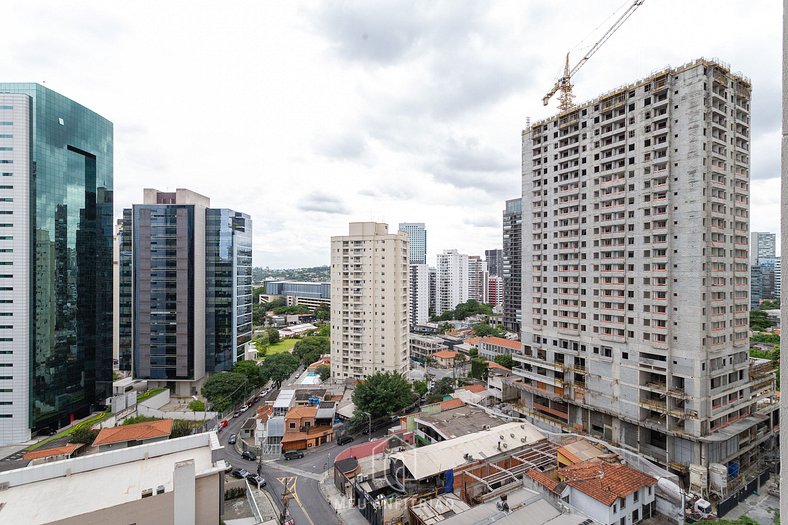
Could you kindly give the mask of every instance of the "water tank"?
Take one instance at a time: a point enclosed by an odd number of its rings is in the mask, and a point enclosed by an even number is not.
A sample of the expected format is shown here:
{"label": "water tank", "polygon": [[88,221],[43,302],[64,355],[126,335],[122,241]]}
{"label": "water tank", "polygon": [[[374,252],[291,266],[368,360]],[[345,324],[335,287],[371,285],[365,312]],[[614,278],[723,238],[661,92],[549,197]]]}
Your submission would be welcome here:
{"label": "water tank", "polygon": [[690,491],[702,493],[708,488],[708,469],[701,465],[691,464],[689,468],[690,476]]}
{"label": "water tank", "polygon": [[728,470],[726,466],[722,464],[714,463],[709,465],[709,483],[711,491],[718,494],[722,495],[727,487]]}

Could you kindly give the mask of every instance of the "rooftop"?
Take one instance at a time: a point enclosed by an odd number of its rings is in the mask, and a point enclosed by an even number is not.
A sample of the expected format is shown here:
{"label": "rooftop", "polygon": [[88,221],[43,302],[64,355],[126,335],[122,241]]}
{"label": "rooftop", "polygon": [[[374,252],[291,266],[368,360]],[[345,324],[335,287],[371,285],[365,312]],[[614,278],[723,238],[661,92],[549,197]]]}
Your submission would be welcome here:
{"label": "rooftop", "polygon": [[458,352],[447,350],[440,350],[442,351],[435,352],[431,355],[436,358],[441,359],[452,359],[460,353]]}
{"label": "rooftop", "polygon": [[63,446],[28,452],[23,456],[23,460],[30,461],[38,459],[63,455],[69,455],[73,453],[78,449],[84,445],[80,443],[74,443]]}
{"label": "rooftop", "polygon": [[467,390],[474,393],[480,393],[487,390],[486,386],[476,383],[475,384],[467,385],[459,388],[462,389]]}
{"label": "rooftop", "polygon": [[[142,491],[163,485],[166,493],[173,491],[173,474],[176,462],[194,460],[196,476],[203,476],[221,472],[225,466],[220,462],[213,464],[212,453],[221,448],[214,431],[194,435],[37,465],[0,473],[0,484],[8,483],[7,489],[0,491],[0,522],[34,524],[48,523],[140,500]],[[41,503],[45,494],[46,505]]]}
{"label": "rooftop", "polygon": [[300,407],[295,407],[289,410],[284,419],[291,419],[314,418],[317,413],[317,407],[311,406],[298,406]]}
{"label": "rooftop", "polygon": [[521,350],[522,346],[521,341],[507,339],[498,337],[488,336],[481,339],[480,343],[484,343],[499,346],[505,347],[517,350]]}
{"label": "rooftop", "polygon": [[591,460],[566,467],[559,470],[559,477],[569,486],[576,489],[608,506],[612,505],[618,498],[622,498],[643,487],[650,486],[658,483],[655,478],[622,464],[613,464],[595,460]]}
{"label": "rooftop", "polygon": [[526,422],[517,422],[499,425],[490,429],[477,432],[418,448],[392,454],[391,458],[402,462],[410,472],[414,479],[419,480],[455,468],[468,462],[466,456],[471,450],[475,459],[485,459],[505,453],[511,453],[518,449],[546,438],[533,424]]}
{"label": "rooftop", "polygon": [[420,414],[416,416],[415,420],[428,425],[434,428],[448,439],[452,439],[457,437],[462,436],[500,425],[504,423],[499,419],[489,415],[485,410],[468,405],[441,411],[434,414],[422,415]]}
{"label": "rooftop", "polygon": [[160,420],[106,428],[102,428],[93,443],[94,446],[105,445],[130,441],[134,440],[139,441],[163,437],[168,437],[172,431],[173,420],[169,419]]}
{"label": "rooftop", "polygon": [[273,404],[274,408],[287,408],[292,402],[296,391],[293,389],[289,389],[287,390],[280,390],[279,394]]}
{"label": "rooftop", "polygon": [[601,450],[585,439],[580,439],[576,441],[563,446],[557,449],[557,453],[565,457],[570,463],[578,463],[597,458],[604,455],[609,455],[608,451]]}

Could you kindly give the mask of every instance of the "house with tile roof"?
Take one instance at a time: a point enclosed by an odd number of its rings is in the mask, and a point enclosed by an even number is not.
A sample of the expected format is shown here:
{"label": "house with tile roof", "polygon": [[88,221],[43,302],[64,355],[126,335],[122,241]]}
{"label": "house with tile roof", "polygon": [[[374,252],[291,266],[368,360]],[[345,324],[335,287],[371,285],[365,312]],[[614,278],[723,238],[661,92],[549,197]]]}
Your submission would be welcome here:
{"label": "house with tile roof", "polygon": [[438,367],[445,368],[450,368],[454,366],[454,359],[459,353],[459,352],[448,350],[442,350],[436,352],[432,354],[434,361],[434,365]]}
{"label": "house with tile roof", "polygon": [[151,443],[169,439],[172,431],[173,420],[169,419],[165,419],[127,425],[123,425],[114,427],[102,428],[93,443],[93,446],[98,448],[100,452]]}
{"label": "house with tile roof", "polygon": [[78,443],[71,443],[63,446],[33,451],[25,453],[22,459],[26,461],[30,461],[29,466],[66,459],[73,457],[85,445]]}
{"label": "house with tile roof", "polygon": [[315,447],[333,440],[333,427],[329,421],[319,419],[318,406],[297,406],[290,409],[284,418],[285,424],[284,435],[281,442],[283,452],[294,450],[302,450]]}
{"label": "house with tile roof", "polygon": [[568,487],[568,502],[570,506],[580,510],[599,523],[609,525],[632,525],[652,516],[656,513],[655,492],[657,480],[651,476],[623,464],[596,460],[588,460],[558,469],[558,480]]}

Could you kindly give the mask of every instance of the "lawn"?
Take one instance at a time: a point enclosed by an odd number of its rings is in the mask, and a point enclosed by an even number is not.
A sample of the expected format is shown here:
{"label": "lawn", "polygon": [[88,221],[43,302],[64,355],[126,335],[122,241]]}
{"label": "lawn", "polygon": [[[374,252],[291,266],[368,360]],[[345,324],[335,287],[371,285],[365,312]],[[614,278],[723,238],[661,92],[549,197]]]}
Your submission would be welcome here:
{"label": "lawn", "polygon": [[284,339],[274,344],[267,347],[265,356],[272,355],[284,352],[288,352],[292,350],[292,349],[299,340],[295,338],[290,338],[288,339]]}
{"label": "lawn", "polygon": [[72,427],[53,436],[51,436],[33,445],[26,450],[31,451],[38,449],[51,442],[71,435],[76,430],[85,426],[90,426],[105,419],[111,415],[109,412],[101,412],[88,419],[77,424]]}

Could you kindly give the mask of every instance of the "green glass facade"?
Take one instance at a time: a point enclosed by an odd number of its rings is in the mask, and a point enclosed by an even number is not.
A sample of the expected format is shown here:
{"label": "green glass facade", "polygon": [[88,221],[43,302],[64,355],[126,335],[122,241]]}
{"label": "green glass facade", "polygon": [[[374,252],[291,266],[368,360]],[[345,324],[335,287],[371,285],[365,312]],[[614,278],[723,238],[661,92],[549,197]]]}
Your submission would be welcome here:
{"label": "green glass facade", "polygon": [[26,94],[32,99],[30,180],[31,184],[29,209],[30,247],[32,264],[29,287],[32,307],[29,316],[30,348],[14,348],[14,352],[29,352],[30,406],[29,428],[59,427],[74,418],[83,417],[110,395],[112,382],[113,124],[85,107],[39,84],[0,83],[0,93]]}

